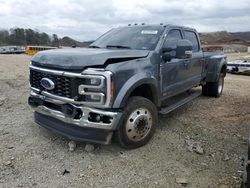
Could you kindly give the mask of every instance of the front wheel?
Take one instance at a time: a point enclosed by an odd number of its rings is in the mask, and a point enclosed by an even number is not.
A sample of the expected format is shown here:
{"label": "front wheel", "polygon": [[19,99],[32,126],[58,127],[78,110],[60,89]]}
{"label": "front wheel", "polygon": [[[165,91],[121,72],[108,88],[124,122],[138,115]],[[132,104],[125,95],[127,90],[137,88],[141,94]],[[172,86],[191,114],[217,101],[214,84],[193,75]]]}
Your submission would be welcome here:
{"label": "front wheel", "polygon": [[216,82],[208,82],[204,85],[202,87],[202,91],[203,95],[215,97],[220,97],[221,93],[222,94],[224,86],[224,77],[225,77],[223,73],[220,73],[219,78]]}
{"label": "front wheel", "polygon": [[132,149],[140,147],[146,144],[152,137],[155,131],[156,126],[157,122],[157,109],[155,105],[149,100],[145,98],[136,96],[130,98],[124,110],[124,113],[123,118],[119,127],[116,133],[116,136],[117,140],[121,147],[128,149]]}

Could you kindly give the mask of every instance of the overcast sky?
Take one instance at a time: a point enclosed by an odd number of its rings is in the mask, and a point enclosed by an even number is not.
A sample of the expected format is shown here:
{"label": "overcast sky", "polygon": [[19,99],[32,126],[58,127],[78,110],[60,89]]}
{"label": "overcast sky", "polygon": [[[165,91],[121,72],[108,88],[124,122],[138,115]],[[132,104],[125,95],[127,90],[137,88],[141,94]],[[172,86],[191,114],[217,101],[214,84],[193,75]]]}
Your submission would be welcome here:
{"label": "overcast sky", "polygon": [[170,23],[195,27],[198,31],[203,32],[223,30],[234,31],[250,31],[250,0],[229,0],[225,1],[213,0],[145,0],[138,1],[134,0],[24,0],[0,0],[0,28],[5,28],[20,27],[36,29],[51,34],[56,33],[61,37],[68,36],[81,41],[92,40],[98,37],[99,35],[113,27],[121,26],[130,23]]}

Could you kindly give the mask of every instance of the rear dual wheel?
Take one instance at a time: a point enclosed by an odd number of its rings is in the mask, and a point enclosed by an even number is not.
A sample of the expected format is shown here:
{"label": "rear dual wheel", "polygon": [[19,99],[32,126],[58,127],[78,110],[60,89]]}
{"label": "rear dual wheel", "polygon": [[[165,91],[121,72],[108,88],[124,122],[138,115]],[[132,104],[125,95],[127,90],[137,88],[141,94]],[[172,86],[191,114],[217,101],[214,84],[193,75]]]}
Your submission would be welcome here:
{"label": "rear dual wheel", "polygon": [[219,78],[216,82],[208,82],[204,85],[202,87],[202,91],[203,95],[215,97],[220,97],[223,91],[224,85],[224,77],[225,77],[223,73],[220,73]]}
{"label": "rear dual wheel", "polygon": [[136,96],[130,98],[124,110],[124,113],[123,118],[119,127],[116,133],[116,136],[117,140],[121,147],[128,149],[132,149],[140,147],[148,143],[148,142],[152,137],[155,131],[156,126],[157,122],[157,109],[155,105],[149,100],[145,98]]}

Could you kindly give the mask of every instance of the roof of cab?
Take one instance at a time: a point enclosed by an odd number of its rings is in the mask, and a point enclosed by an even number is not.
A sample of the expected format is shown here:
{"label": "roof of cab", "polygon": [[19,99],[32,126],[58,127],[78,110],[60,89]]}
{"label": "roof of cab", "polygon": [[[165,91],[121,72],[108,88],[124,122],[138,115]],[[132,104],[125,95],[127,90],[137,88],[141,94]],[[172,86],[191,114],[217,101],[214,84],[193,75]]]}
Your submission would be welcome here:
{"label": "roof of cab", "polygon": [[146,26],[144,27],[149,26],[155,26],[170,27],[176,27],[189,30],[194,31],[195,31],[197,30],[193,28],[180,25],[170,24],[166,24],[162,23],[158,24],[146,24],[144,23],[140,24],[134,23],[136,24],[128,24],[129,27],[135,27],[139,26],[141,27]]}

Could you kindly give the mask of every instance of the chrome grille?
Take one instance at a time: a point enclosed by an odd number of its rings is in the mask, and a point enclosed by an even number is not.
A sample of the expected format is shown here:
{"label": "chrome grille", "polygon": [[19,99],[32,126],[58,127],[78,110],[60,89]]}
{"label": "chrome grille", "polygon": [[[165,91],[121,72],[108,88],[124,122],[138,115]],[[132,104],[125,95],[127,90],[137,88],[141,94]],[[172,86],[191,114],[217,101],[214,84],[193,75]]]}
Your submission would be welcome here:
{"label": "chrome grille", "polygon": [[[47,69],[33,66],[31,62],[30,66],[30,85],[32,90],[43,95],[51,98],[56,99],[70,103],[77,104],[85,104],[90,106],[101,107],[106,106],[104,107],[109,107],[111,103],[112,98],[111,91],[111,80],[112,72],[101,69],[95,69],[89,68],[85,70],[81,73],[77,73],[55,70]],[[55,86],[54,89],[46,90],[41,84],[41,78],[47,78],[53,81]],[[101,81],[95,85],[90,79],[98,79]],[[98,96],[100,100],[97,100]]]}
{"label": "chrome grille", "polygon": [[46,90],[42,87],[41,83],[41,79],[44,78],[48,78],[52,80],[55,84],[55,88],[52,90],[47,91],[52,94],[60,96],[70,98],[74,98],[76,94],[77,96],[77,91],[71,90],[73,89],[72,87],[74,84],[74,80],[75,82],[78,81],[73,78],[63,76],[55,75],[37,71],[31,69],[30,72],[30,86],[36,88],[40,90]]}

